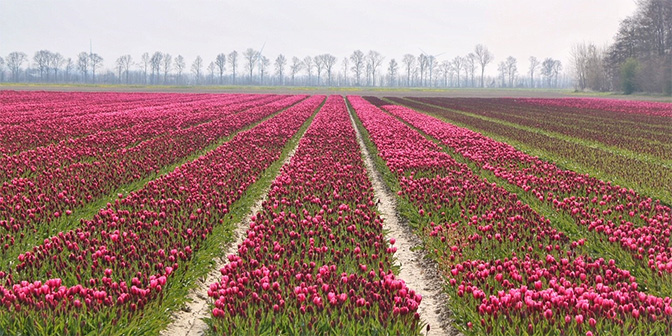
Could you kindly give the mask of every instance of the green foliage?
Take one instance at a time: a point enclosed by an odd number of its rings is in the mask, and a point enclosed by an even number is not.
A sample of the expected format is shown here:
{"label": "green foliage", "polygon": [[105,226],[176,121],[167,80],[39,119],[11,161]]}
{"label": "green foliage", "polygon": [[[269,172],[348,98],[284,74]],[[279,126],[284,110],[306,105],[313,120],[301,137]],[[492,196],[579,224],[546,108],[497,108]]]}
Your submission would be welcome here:
{"label": "green foliage", "polygon": [[621,64],[621,75],[622,87],[625,94],[632,94],[637,88],[636,82],[636,78],[639,67],[639,62],[634,58],[628,58],[625,63]]}
{"label": "green foliage", "polygon": [[672,96],[672,56],[669,57],[670,61],[667,63],[669,64],[666,70],[665,69],[665,74],[664,79],[665,77],[664,91],[665,95]]}

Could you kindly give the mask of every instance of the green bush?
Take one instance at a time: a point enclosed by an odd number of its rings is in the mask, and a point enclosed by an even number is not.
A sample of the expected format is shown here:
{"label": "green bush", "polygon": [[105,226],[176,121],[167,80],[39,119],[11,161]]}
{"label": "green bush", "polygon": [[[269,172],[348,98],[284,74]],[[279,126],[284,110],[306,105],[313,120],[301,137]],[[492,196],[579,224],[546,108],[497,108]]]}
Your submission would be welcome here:
{"label": "green bush", "polygon": [[621,75],[622,87],[625,94],[632,94],[636,89],[636,76],[639,66],[639,62],[634,58],[628,58],[621,66]]}

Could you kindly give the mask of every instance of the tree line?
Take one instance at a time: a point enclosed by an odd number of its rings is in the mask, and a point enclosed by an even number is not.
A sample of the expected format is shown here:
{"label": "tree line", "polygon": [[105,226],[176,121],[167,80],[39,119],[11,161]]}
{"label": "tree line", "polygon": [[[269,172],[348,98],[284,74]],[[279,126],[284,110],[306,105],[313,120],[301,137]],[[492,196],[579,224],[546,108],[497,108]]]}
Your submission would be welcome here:
{"label": "tree line", "polygon": [[107,68],[103,68],[104,57],[92,52],[81,52],[74,58],[66,58],[59,53],[46,50],[36,51],[31,60],[24,52],[12,52],[4,58],[0,57],[0,81],[60,83],[106,83],[156,85],[247,85],[342,86],[436,87],[567,87],[571,82],[562,72],[561,62],[552,58],[541,60],[530,56],[530,69],[519,71],[516,58],[509,56],[498,67],[499,75],[494,77],[484,75],[487,68],[496,58],[486,46],[478,43],[470,53],[450,59],[439,60],[437,55],[429,55],[424,52],[418,55],[406,54],[398,62],[394,57],[388,60],[374,49],[367,52],[356,50],[340,60],[332,54],[289,58],[282,54],[270,59],[260,51],[250,48],[240,53],[233,51],[216,55],[209,63],[199,55],[188,65],[187,60],[181,55],[174,56],[165,52],[144,53],[137,59],[128,54],[120,56]]}
{"label": "tree line", "polygon": [[603,46],[599,46],[593,43],[580,43],[573,46],[571,54],[573,75],[575,79],[576,90],[613,91],[621,91],[627,94],[635,92],[660,93],[672,95],[672,0],[638,0],[636,12],[622,21],[612,44]]}

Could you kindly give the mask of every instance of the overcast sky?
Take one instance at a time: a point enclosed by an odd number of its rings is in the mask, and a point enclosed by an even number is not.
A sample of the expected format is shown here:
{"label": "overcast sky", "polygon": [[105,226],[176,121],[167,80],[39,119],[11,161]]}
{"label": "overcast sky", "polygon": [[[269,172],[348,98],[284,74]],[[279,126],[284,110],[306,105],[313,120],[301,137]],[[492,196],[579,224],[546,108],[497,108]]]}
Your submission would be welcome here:
{"label": "overcast sky", "polygon": [[[183,55],[189,64],[199,54],[207,65],[219,52],[242,51],[250,47],[258,49],[265,45],[262,54],[273,59],[281,53],[288,57],[331,53],[341,59],[356,49],[378,51],[386,57],[385,63],[395,57],[398,62],[405,53],[420,54],[422,50],[443,60],[469,53],[478,42],[486,45],[495,55],[495,64],[509,56],[517,57],[521,72],[526,73],[528,56],[551,57],[567,61],[571,44],[584,41],[605,44],[611,42],[621,20],[633,13],[636,7],[635,0],[406,0],[343,0],[335,1],[317,0],[157,1],[127,0],[105,1],[62,0],[58,1],[0,0],[0,56],[5,57],[10,51],[24,51],[31,59],[36,50],[47,49],[74,58],[80,51],[88,51],[91,40],[94,51],[104,57],[104,67],[112,68],[118,55],[129,54],[137,61],[143,52],[159,51]],[[489,71],[494,73],[497,65],[491,65]]]}

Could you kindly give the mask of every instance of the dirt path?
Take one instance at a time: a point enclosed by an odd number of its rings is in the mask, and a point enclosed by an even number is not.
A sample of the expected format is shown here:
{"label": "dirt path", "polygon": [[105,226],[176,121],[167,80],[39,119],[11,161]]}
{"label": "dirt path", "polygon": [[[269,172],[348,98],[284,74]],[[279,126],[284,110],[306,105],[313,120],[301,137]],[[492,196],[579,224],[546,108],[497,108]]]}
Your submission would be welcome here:
{"label": "dirt path", "polygon": [[[380,174],[375,168],[369,152],[365,147],[359,130],[355,127],[359,144],[365,159],[365,164],[373,185],[376,198],[380,200],[378,209],[384,221],[385,230],[389,230],[389,236],[395,238],[397,250],[396,254],[397,264],[401,266],[399,277],[423,297],[419,310],[420,318],[431,326],[428,336],[441,335],[455,335],[460,334],[450,326],[449,312],[446,307],[448,297],[441,292],[442,280],[434,263],[425,259],[422,251],[412,252],[411,248],[420,244],[420,240],[413,234],[408,226],[401,223],[396,212],[396,200],[386,187]],[[207,324],[202,320],[210,315],[209,304],[209,299],[207,295],[208,286],[220,279],[220,269],[228,263],[227,256],[237,252],[238,245],[242,243],[246,231],[249,227],[251,215],[261,210],[262,204],[267,198],[268,190],[264,190],[262,198],[257,201],[251,209],[249,214],[236,227],[233,233],[234,241],[224,250],[221,257],[216,260],[216,265],[205,279],[201,280],[198,287],[191,291],[188,302],[183,309],[174,314],[172,323],[159,334],[163,336],[201,336],[207,331]],[[288,163],[295,152],[296,146],[289,154],[283,162],[283,166]]]}
{"label": "dirt path", "polygon": [[421,244],[420,240],[402,220],[396,212],[396,199],[393,193],[386,186],[381,175],[376,169],[371,155],[364,144],[362,137],[351,115],[350,117],[354,127],[361,150],[364,155],[364,162],[374,189],[375,197],[379,199],[378,210],[383,219],[384,227],[389,232],[388,236],[396,239],[397,252],[395,254],[397,264],[401,266],[399,277],[405,281],[409,288],[413,289],[422,296],[422,301],[418,309],[421,319],[429,325],[431,329],[425,335],[459,335],[458,331],[451,327],[450,313],[447,308],[448,296],[441,291],[443,281],[439,275],[437,264],[426,258],[423,251],[411,251],[412,248]]}
{"label": "dirt path", "polygon": [[[224,267],[228,262],[227,256],[231,254],[237,253],[238,247],[243,241],[251,222],[251,216],[262,210],[262,204],[267,198],[268,193],[271,185],[263,191],[263,197],[257,201],[242,221],[238,223],[233,233],[234,241],[227,246],[222,252],[221,257],[216,259],[216,264],[212,271],[208,273],[207,277],[199,282],[199,286],[190,292],[188,296],[188,301],[181,310],[173,314],[173,322],[166,327],[160,334],[162,336],[197,336],[204,335],[208,328],[203,319],[210,316],[209,301],[207,294],[210,284],[219,281],[221,276],[220,269]],[[295,153],[298,143],[289,153],[281,165],[283,166],[288,163]]]}

